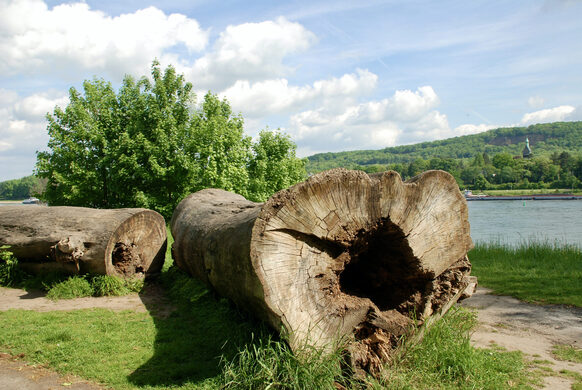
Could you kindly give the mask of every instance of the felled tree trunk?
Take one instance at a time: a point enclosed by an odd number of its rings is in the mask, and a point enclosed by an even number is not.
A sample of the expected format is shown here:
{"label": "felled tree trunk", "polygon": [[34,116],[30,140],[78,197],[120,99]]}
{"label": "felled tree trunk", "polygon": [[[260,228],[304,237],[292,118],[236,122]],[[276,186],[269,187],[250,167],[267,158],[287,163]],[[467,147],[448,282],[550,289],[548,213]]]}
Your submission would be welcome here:
{"label": "felled tree trunk", "polygon": [[428,171],[404,183],[395,171],[370,176],[363,172],[336,169],[312,176],[306,181],[274,195],[264,204],[250,202],[241,196],[215,189],[202,190],[184,199],[174,212],[170,228],[174,237],[173,254],[176,264],[240,306],[254,313],[279,331],[283,327],[289,334],[292,349],[307,344],[328,348],[336,339],[348,337],[350,362],[355,369],[377,373],[383,363],[389,360],[401,337],[410,333],[415,325],[446,309],[457,300],[469,283],[470,264],[466,255],[472,247],[466,202],[452,176],[444,171]]}
{"label": "felled tree trunk", "polygon": [[166,245],[166,229],[164,218],[154,211],[143,209],[95,209],[76,207],[10,206],[0,207],[0,246],[6,245],[18,260],[21,267],[30,272],[39,273],[56,270],[74,274],[96,273],[126,277],[142,276],[160,271],[164,261]]}

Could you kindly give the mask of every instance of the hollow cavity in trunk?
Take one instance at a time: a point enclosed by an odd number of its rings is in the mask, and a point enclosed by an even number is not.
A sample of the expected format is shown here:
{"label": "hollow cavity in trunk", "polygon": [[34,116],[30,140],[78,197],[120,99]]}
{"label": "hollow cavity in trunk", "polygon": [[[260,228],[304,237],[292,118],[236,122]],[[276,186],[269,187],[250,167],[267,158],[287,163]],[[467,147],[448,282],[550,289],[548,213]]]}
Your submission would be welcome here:
{"label": "hollow cavity in trunk", "polygon": [[370,229],[361,231],[349,247],[348,251],[350,259],[340,275],[340,289],[346,294],[370,299],[382,312],[394,309],[404,313],[415,307],[419,304],[420,294],[430,277],[423,274],[402,230],[388,219],[384,218],[377,225]]}

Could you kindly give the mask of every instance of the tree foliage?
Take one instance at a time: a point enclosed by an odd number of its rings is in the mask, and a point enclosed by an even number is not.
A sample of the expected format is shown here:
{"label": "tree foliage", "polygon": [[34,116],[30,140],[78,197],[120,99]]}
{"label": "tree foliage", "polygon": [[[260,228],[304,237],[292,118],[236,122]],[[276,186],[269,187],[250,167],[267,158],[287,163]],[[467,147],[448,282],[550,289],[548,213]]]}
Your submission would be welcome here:
{"label": "tree foliage", "polygon": [[[307,168],[311,174],[324,169],[339,167],[375,172],[391,169],[400,173],[403,178],[410,178],[427,169],[441,169],[447,171],[453,175],[461,187],[479,189],[497,188],[501,189],[518,188],[582,188],[582,122],[558,122],[513,128],[492,130],[482,133],[443,140],[376,150],[327,153],[310,156]],[[522,151],[527,136],[532,146],[533,158],[522,158]]]}
{"label": "tree foliage", "polygon": [[20,200],[35,196],[39,196],[44,190],[47,181],[31,175],[22,178],[0,182],[0,199],[7,200]]}
{"label": "tree foliage", "polygon": [[264,201],[273,193],[282,188],[286,188],[304,179],[305,175],[305,161],[295,158],[296,147],[288,135],[279,132],[261,131],[257,142],[253,146],[254,157],[249,166],[250,181],[249,186],[250,194],[249,198],[256,201]]}
{"label": "tree foliage", "polygon": [[[49,137],[48,150],[37,154],[36,174],[49,182],[42,197],[52,205],[70,205],[109,208],[126,207],[144,207],[156,210],[168,217],[181,199],[191,192],[210,187],[219,188],[239,193],[252,199],[263,200],[274,192],[305,178],[305,161],[295,157],[295,146],[288,137],[264,131],[255,145],[243,132],[243,116],[233,114],[228,102],[209,92],[205,96],[200,108],[193,109],[196,98],[191,84],[171,66],[163,71],[155,60],[149,78],[143,77],[138,80],[126,75],[117,94],[109,82],[99,79],[84,82],[82,93],[71,87],[69,94],[69,103],[64,109],[57,107],[47,116]],[[277,175],[259,170],[265,160],[270,161],[267,170],[288,166],[286,180],[281,180]],[[268,139],[272,139],[275,147],[270,147]]]}

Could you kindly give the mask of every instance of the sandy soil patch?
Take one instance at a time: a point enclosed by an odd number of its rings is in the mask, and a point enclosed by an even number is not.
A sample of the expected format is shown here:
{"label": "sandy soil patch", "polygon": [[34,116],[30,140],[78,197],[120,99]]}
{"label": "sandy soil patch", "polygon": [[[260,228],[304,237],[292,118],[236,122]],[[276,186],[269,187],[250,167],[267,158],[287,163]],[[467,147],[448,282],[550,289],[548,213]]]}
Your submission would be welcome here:
{"label": "sandy soil patch", "polygon": [[139,312],[149,312],[157,316],[166,316],[175,309],[164,296],[163,291],[158,285],[147,285],[143,292],[117,297],[91,297],[71,299],[66,299],[55,301],[46,298],[42,292],[36,291],[31,292],[19,289],[6,288],[0,287],[0,311],[15,309],[31,310],[43,312],[50,311],[65,311],[98,308],[114,310],[133,310]]}
{"label": "sandy soil patch", "polygon": [[41,366],[30,365],[21,360],[17,357],[13,357],[7,354],[0,353],[0,390],[45,390],[50,389],[95,390],[102,389],[102,387],[77,377],[70,375],[62,376]]}
{"label": "sandy soil patch", "polygon": [[511,351],[519,350],[525,353],[529,359],[546,360],[550,362],[549,366],[555,374],[545,378],[545,388],[556,390],[561,389],[570,389],[573,381],[558,375],[559,371],[565,369],[582,374],[582,364],[557,360],[551,352],[553,345],[562,344],[582,348],[582,309],[556,305],[537,305],[525,303],[511,297],[492,295],[491,290],[480,287],[472,297],[462,302],[462,306],[477,309],[479,325],[470,339],[477,347],[489,347],[497,345]]}

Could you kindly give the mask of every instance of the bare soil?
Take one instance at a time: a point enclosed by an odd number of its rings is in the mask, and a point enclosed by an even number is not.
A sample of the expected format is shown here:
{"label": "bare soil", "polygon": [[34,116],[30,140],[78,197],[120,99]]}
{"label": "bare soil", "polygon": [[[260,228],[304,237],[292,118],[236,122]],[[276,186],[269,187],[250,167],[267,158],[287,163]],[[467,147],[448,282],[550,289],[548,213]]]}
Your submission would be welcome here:
{"label": "bare soil", "polygon": [[462,306],[477,309],[479,325],[471,337],[473,344],[478,347],[485,347],[500,346],[510,351],[521,350],[530,361],[548,361],[543,365],[551,367],[552,373],[544,378],[544,388],[555,390],[571,388],[572,380],[559,374],[562,369],[576,372],[582,375],[582,364],[557,360],[551,352],[554,345],[567,345],[582,349],[582,309],[560,305],[536,305],[523,302],[511,297],[494,295],[487,288],[478,288],[477,292],[470,298],[462,302]]}
{"label": "bare soil", "polygon": [[32,310],[41,312],[54,311],[65,311],[98,308],[114,310],[133,310],[139,312],[149,312],[158,317],[164,317],[170,314],[174,308],[164,296],[163,291],[158,285],[149,285],[145,287],[143,292],[116,297],[90,297],[71,299],[66,299],[54,301],[45,297],[45,294],[39,291],[29,291],[0,287],[0,311],[12,309]]}
{"label": "bare soil", "polygon": [[[536,305],[525,303],[511,297],[492,295],[488,289],[480,288],[472,297],[462,302],[462,306],[477,309],[479,324],[471,338],[476,347],[486,347],[499,346],[511,351],[516,350],[522,351],[529,360],[547,361],[546,365],[552,369],[552,373],[544,378],[544,388],[555,390],[571,388],[572,381],[558,373],[564,369],[576,372],[582,375],[582,364],[557,360],[551,352],[553,345],[562,344],[582,348],[582,309],[556,305]],[[0,288],[0,311],[11,309],[18,309],[44,311],[61,310],[75,310],[93,308],[104,308],[112,310],[133,310],[141,312],[148,311],[157,316],[166,316],[174,309],[163,296],[163,292],[158,286],[149,286],[143,293],[119,297],[83,298],[69,300],[51,301],[39,293],[32,293],[16,289]],[[20,358],[0,353],[0,390],[24,389],[39,390],[67,388],[85,390],[101,389],[99,385],[88,382],[73,376],[61,376],[43,367],[29,365]]]}

